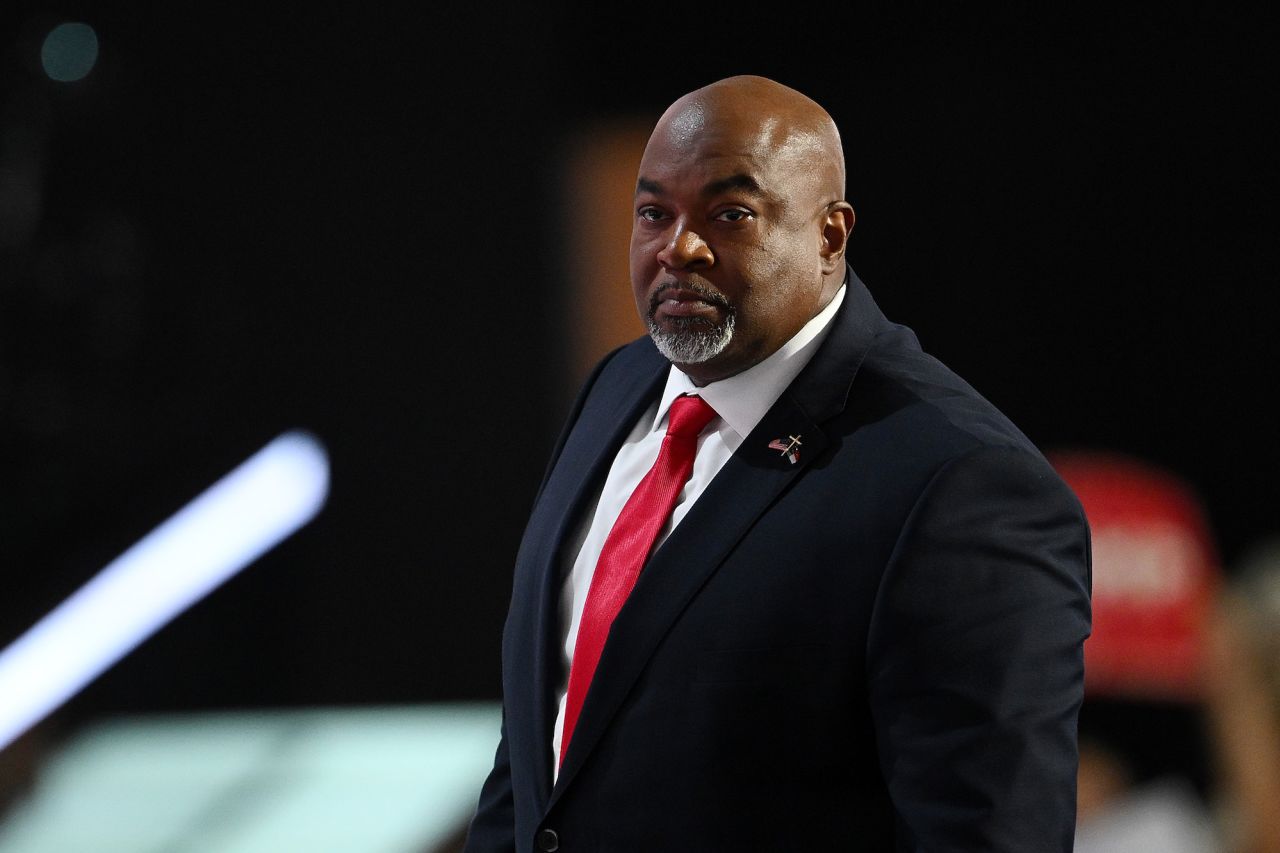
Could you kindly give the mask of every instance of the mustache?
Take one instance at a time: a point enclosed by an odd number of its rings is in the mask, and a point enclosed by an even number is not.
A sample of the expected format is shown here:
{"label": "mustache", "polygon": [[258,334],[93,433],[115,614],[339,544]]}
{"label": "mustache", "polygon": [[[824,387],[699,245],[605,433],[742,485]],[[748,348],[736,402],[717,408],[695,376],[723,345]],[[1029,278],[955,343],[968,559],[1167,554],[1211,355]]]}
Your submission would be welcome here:
{"label": "mustache", "polygon": [[727,298],[717,291],[705,285],[692,281],[681,283],[674,280],[668,280],[660,285],[650,297],[650,316],[654,313],[659,303],[664,299],[664,295],[672,291],[682,290],[694,292],[699,298],[711,304],[731,310],[733,306]]}

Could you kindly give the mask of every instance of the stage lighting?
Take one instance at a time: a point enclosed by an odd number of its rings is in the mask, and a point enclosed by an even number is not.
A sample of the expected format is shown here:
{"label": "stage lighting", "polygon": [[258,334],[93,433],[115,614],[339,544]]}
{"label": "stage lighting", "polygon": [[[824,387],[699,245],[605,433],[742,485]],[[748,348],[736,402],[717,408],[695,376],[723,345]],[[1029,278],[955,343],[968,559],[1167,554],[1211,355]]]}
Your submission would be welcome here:
{"label": "stage lighting", "polygon": [[165,624],[314,517],[323,504],[328,491],[329,469],[323,445],[307,433],[294,431],[281,435],[209,488],[102,570],[0,654],[0,750]]}

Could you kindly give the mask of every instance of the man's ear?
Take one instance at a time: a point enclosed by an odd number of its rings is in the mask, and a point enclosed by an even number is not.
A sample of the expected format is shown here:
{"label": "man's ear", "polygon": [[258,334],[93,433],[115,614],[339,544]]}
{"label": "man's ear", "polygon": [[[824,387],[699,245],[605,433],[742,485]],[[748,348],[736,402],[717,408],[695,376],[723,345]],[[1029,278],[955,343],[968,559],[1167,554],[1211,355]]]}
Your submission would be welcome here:
{"label": "man's ear", "polygon": [[830,274],[842,267],[849,236],[854,226],[855,220],[854,210],[847,202],[839,201],[829,205],[822,221],[822,241],[820,249],[820,255],[822,259],[822,270],[824,274]]}

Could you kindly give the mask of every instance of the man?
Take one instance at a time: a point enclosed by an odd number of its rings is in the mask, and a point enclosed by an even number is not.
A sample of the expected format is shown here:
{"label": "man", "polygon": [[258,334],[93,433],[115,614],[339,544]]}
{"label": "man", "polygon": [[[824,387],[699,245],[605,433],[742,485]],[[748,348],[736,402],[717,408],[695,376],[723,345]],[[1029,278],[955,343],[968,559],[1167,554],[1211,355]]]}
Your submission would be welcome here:
{"label": "man", "polygon": [[1082,643],[1089,630],[1088,532],[1079,504],[1028,440],[974,390],[921,350],[910,330],[887,322],[843,258],[855,215],[844,199],[844,160],[836,126],[821,107],[796,91],[764,78],[735,76],[676,100],[658,122],[643,155],[637,183],[630,266],[636,304],[651,334],[605,357],[578,397],[534,506],[517,561],[503,648],[503,736],[468,837],[468,851],[1070,850],[1073,832],[1077,713],[1082,693]]}

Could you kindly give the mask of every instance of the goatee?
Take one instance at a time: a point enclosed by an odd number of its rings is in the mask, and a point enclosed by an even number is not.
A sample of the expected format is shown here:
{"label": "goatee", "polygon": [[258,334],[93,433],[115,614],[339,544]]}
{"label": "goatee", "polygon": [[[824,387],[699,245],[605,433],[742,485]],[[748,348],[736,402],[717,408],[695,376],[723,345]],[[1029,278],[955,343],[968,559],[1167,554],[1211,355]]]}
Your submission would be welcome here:
{"label": "goatee", "polygon": [[[736,312],[724,296],[708,287],[691,282],[680,285],[669,282],[659,287],[651,297],[647,320],[649,334],[659,352],[671,362],[683,364],[696,364],[710,360],[724,351],[731,341],[734,333]],[[656,312],[664,293],[677,288],[691,290],[708,303],[721,307],[725,312],[725,320],[718,324],[694,317],[667,317],[668,329],[657,324]]]}
{"label": "goatee", "polygon": [[735,326],[735,314],[729,313],[722,324],[712,324],[697,318],[669,318],[667,322],[674,328],[663,328],[658,325],[651,312],[647,323],[650,336],[659,352],[671,362],[685,364],[696,364],[710,360],[724,351],[732,340]]}

